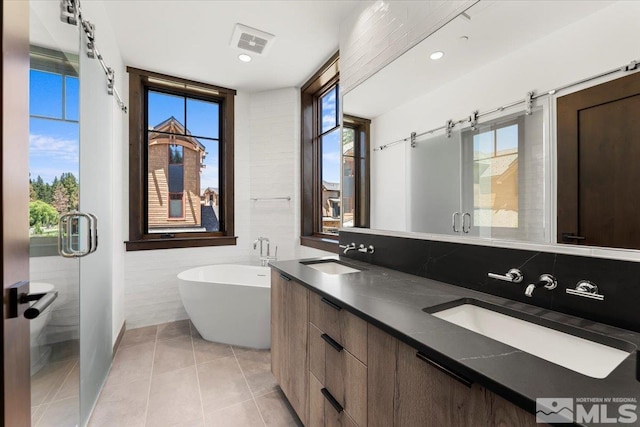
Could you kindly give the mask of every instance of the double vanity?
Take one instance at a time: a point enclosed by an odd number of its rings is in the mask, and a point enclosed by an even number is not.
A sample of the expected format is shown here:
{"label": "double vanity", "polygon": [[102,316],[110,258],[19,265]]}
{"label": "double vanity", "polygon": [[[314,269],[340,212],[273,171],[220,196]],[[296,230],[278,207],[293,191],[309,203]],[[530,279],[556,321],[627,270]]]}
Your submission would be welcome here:
{"label": "double vanity", "polygon": [[271,264],[272,370],[283,391],[305,426],[536,426],[536,398],[640,398],[640,384],[636,378],[636,351],[640,343],[640,334],[509,299],[343,257],[308,260],[281,261]]}

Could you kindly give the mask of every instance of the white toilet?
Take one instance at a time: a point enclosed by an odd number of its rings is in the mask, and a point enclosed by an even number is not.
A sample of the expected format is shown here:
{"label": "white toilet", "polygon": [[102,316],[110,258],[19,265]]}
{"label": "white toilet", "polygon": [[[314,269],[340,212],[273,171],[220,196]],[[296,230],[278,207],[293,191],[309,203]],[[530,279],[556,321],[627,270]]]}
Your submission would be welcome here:
{"label": "white toilet", "polygon": [[[30,337],[31,359],[31,376],[39,371],[47,362],[51,352],[51,347],[45,344],[45,336],[43,332],[50,318],[51,312],[51,307],[49,307],[34,319],[30,320]],[[30,294],[52,292],[54,288],[53,284],[42,282],[30,282]]]}

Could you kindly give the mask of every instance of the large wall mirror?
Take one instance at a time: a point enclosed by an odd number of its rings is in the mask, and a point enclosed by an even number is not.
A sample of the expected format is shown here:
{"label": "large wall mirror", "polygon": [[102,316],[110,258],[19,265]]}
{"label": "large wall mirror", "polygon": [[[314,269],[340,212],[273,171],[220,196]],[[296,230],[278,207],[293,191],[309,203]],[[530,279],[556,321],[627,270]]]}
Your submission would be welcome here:
{"label": "large wall mirror", "polygon": [[[494,1],[482,0],[359,85],[343,95],[342,114],[371,120],[371,228],[396,232],[414,232],[447,239],[488,239],[492,242],[529,242],[547,245],[565,244],[640,249],[640,220],[628,214],[640,195],[634,173],[640,154],[640,136],[640,64],[635,69],[632,62],[640,58],[635,21],[640,14],[640,1]],[[626,100],[599,113],[590,108],[596,104],[611,103],[611,99],[582,104],[570,98],[603,84],[615,84],[622,79],[634,80],[620,85],[629,92],[616,98]],[[589,147],[591,161],[583,162],[586,150],[580,143],[567,144],[562,138],[571,133],[601,134]],[[605,235],[622,223],[635,224],[627,230],[615,230],[622,239],[596,238],[595,226]],[[563,116],[590,126],[567,131]],[[627,134],[606,131],[606,123],[627,127]],[[625,149],[611,150],[622,139],[631,141]],[[615,195],[603,184],[605,180],[611,188],[625,187]],[[602,183],[599,195],[593,195],[594,183]],[[565,104],[574,106],[573,113],[562,110]],[[591,206],[611,206],[595,212]],[[607,87],[594,92],[611,93]],[[601,155],[610,150],[617,155]],[[583,116],[580,109],[591,109]],[[565,207],[568,199],[575,206]],[[627,163],[623,168],[614,162]]]}

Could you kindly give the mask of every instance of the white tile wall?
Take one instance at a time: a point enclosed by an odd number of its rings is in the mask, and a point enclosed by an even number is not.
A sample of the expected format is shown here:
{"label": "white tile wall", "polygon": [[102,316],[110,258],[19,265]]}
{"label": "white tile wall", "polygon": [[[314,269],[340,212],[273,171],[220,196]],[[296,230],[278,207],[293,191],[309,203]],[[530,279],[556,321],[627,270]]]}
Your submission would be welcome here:
{"label": "white tile wall", "polygon": [[340,75],[342,92],[345,93],[392,61],[476,2],[475,0],[421,1],[397,1],[369,0],[361,3],[340,25]]}
{"label": "white tile wall", "polygon": [[[128,329],[188,318],[179,296],[177,274],[187,269],[204,265],[227,263],[245,263],[258,264],[258,253],[252,249],[252,242],[259,236],[269,237],[272,247],[278,245],[278,259],[286,259],[327,255],[327,253],[308,248],[301,249],[299,243],[299,158],[300,110],[299,89],[288,88],[253,94],[238,93],[236,97],[235,162],[235,221],[238,244],[234,246],[127,252],[125,259],[125,314]],[[251,197],[279,197],[290,196],[292,201],[250,201]]]}

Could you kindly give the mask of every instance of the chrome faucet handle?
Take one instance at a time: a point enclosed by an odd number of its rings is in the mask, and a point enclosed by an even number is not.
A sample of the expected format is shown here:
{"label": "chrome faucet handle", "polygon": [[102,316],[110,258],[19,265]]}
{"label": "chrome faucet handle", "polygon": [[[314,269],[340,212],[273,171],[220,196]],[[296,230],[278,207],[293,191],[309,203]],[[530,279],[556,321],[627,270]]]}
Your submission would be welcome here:
{"label": "chrome faucet handle", "polygon": [[582,280],[577,283],[575,289],[571,289],[567,288],[566,291],[567,294],[575,295],[601,301],[604,300],[604,295],[598,294],[598,286],[591,282],[586,280]]}
{"label": "chrome faucet handle", "polygon": [[538,282],[534,284],[529,284],[525,290],[525,295],[532,298],[534,290],[540,287],[543,287],[548,290],[554,290],[557,286],[557,279],[553,276],[549,274],[542,274],[539,278]]}
{"label": "chrome faucet handle", "polygon": [[512,268],[504,275],[493,273],[488,273],[488,277],[499,280],[515,283],[519,283],[523,281],[523,276],[522,272],[518,269]]}
{"label": "chrome faucet handle", "polygon": [[343,253],[345,254],[350,250],[356,249],[356,244],[353,242],[347,245],[339,245],[340,248],[344,249]]}

